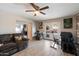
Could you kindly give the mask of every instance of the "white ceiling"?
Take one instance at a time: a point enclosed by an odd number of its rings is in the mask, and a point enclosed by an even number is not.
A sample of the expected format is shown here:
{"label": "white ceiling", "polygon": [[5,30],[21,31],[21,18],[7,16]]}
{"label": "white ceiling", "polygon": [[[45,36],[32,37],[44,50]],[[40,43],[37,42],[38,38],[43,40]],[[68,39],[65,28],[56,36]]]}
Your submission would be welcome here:
{"label": "white ceiling", "polygon": [[46,20],[55,18],[62,17],[66,16],[73,15],[77,14],[79,11],[79,3],[37,3],[35,4],[41,7],[48,6],[49,6],[49,9],[44,10],[43,12],[47,14],[46,15],[38,14],[37,16],[33,16],[33,13],[32,12],[28,12],[28,13],[24,11],[27,10],[33,9],[31,5],[27,3],[0,3],[0,11],[4,11],[16,14],[16,15],[20,15],[33,20]]}

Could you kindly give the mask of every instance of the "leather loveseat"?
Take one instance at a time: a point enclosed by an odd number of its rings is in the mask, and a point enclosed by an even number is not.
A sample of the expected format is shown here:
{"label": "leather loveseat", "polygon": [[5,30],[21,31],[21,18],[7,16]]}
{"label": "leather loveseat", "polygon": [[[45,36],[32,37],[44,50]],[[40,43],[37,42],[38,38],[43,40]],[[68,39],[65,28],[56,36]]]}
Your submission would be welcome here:
{"label": "leather loveseat", "polygon": [[17,47],[16,42],[15,43],[12,39],[12,35],[6,34],[4,35],[0,35],[0,56],[8,56],[13,54],[17,52],[18,51]]}

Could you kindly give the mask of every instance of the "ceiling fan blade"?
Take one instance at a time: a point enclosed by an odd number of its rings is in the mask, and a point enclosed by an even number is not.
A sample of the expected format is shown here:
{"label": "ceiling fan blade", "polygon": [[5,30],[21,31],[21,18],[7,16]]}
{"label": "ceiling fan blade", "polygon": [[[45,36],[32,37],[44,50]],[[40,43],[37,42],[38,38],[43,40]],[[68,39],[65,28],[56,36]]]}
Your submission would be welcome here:
{"label": "ceiling fan blade", "polygon": [[45,6],[47,7],[40,8],[40,10],[44,10],[49,8],[49,6]]}
{"label": "ceiling fan blade", "polygon": [[46,15],[44,12],[40,12],[41,14]]}
{"label": "ceiling fan blade", "polygon": [[38,10],[38,8],[34,3],[30,3],[32,7],[36,10]]}
{"label": "ceiling fan blade", "polygon": [[27,10],[24,12],[34,12],[36,10]]}

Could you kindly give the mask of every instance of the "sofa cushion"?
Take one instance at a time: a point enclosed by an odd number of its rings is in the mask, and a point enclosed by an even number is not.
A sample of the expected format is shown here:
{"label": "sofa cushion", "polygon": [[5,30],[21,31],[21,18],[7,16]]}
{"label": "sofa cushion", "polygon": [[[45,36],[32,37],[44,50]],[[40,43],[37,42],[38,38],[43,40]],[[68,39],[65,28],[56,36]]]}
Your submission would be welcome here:
{"label": "sofa cushion", "polygon": [[5,44],[1,46],[0,47],[0,51],[7,50],[11,48],[12,48],[16,47],[16,43],[9,43]]}
{"label": "sofa cushion", "polygon": [[1,37],[0,38],[1,43],[4,43],[5,44],[10,42],[11,40],[9,35],[4,35]]}

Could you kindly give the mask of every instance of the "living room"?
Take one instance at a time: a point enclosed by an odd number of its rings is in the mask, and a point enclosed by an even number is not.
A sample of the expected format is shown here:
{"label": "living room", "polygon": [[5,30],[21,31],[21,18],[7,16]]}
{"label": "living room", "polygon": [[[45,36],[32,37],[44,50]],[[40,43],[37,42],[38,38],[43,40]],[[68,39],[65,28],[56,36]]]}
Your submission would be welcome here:
{"label": "living room", "polygon": [[[79,47],[78,32],[79,27],[78,29],[79,12],[79,3],[65,3],[67,4],[63,3],[1,3],[0,6],[0,55],[3,56],[65,56],[69,55],[67,56],[79,55],[78,53],[79,50],[78,45]],[[70,38],[72,40],[70,44],[70,48],[66,47],[65,46],[63,42],[64,47],[63,45],[62,47],[62,41],[61,43],[62,39],[61,34],[62,32],[67,33],[63,35],[67,36],[65,35],[72,35],[73,39]],[[55,38],[58,40],[56,41],[54,40],[54,35],[53,37],[54,33],[56,35]],[[68,48],[66,52],[62,50],[65,49]],[[25,30],[25,32],[21,32],[24,30]],[[72,51],[68,49],[70,49],[71,47]],[[77,46],[77,47],[75,46],[76,44]],[[68,39],[69,39],[69,38],[65,38]],[[54,44],[55,42],[55,46]],[[17,40],[14,40],[15,39]],[[73,43],[74,42],[76,43]],[[73,51],[75,52],[72,52]],[[52,53],[53,52],[55,53]]]}

